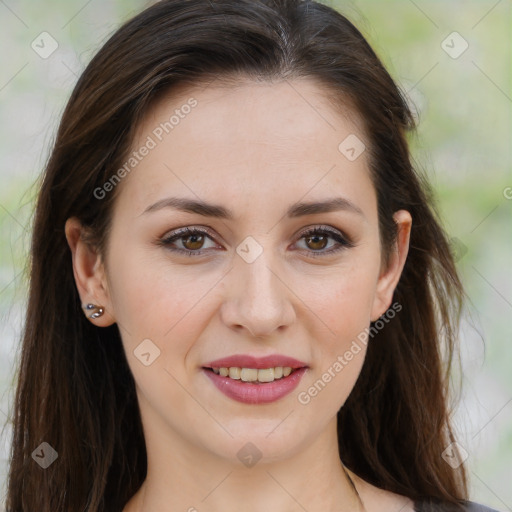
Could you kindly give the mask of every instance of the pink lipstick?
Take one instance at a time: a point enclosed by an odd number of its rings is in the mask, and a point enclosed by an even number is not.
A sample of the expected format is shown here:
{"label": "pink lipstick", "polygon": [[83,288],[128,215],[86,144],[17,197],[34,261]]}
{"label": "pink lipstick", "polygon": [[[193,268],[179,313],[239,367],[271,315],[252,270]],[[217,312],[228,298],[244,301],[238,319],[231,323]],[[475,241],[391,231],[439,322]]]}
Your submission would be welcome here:
{"label": "pink lipstick", "polygon": [[258,357],[247,355],[235,355],[209,362],[202,366],[202,370],[219,390],[230,398],[243,403],[252,404],[270,403],[278,400],[285,396],[295,389],[308,368],[307,364],[294,358],[282,355],[276,354],[263,357]]}

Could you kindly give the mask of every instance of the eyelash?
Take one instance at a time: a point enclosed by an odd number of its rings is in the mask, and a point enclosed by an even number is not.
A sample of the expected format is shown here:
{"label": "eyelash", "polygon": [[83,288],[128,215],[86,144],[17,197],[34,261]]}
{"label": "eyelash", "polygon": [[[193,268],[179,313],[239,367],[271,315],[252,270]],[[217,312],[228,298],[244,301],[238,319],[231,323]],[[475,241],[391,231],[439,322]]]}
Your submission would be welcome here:
{"label": "eyelash", "polygon": [[[301,233],[299,240],[309,236],[319,235],[323,236],[328,235],[337,242],[339,245],[326,251],[317,251],[309,250],[310,256],[315,257],[322,257],[336,253],[341,250],[354,247],[354,244],[347,238],[343,236],[338,232],[326,226],[318,226]],[[158,242],[161,245],[174,252],[183,254],[189,256],[200,256],[209,249],[204,250],[200,249],[196,251],[170,247],[173,242],[187,236],[196,235],[198,234],[207,236],[213,240],[213,235],[207,230],[196,228],[185,227],[178,230],[165,237]]]}

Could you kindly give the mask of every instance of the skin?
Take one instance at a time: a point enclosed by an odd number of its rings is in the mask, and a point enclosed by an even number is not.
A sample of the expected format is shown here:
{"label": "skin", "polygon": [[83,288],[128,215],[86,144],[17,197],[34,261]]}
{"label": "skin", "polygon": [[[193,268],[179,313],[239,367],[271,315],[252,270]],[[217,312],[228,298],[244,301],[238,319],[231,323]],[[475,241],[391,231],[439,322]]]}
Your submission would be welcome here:
{"label": "skin", "polygon": [[[364,360],[365,347],[305,406],[298,401],[298,393],[308,389],[351,345],[358,335],[388,309],[408,252],[411,217],[405,210],[394,214],[400,232],[388,266],[384,267],[379,238],[376,195],[368,170],[367,152],[350,162],[337,148],[350,133],[366,139],[356,114],[348,109],[344,116],[329,103],[321,86],[310,78],[272,83],[243,80],[235,87],[218,83],[177,89],[159,101],[146,116],[131,147],[139,149],[154,129],[192,96],[199,102],[118,186],[111,233],[104,256],[80,240],[81,223],[73,217],[66,224],[66,236],[72,252],[75,281],[83,303],[101,304],[107,312],[91,322],[102,328],[116,321],[136,384],[148,456],[148,477],[123,512],[150,512],[163,510],[234,511],[260,512],[268,510],[293,511],[358,510],[358,501],[339,461],[335,417],[354,386]],[[268,355],[277,353],[295,357],[310,366],[296,390],[274,403],[253,405],[240,403],[221,394],[200,369],[208,361],[234,354]],[[235,216],[232,221],[166,208],[143,214],[147,207],[169,195],[197,199],[231,208]],[[367,512],[413,510],[410,499],[376,488],[350,472]],[[179,227],[210,227],[213,238],[205,237],[202,256],[184,256],[156,243]],[[346,210],[287,218],[284,211],[296,201],[319,201],[342,196],[358,207],[362,214]],[[337,242],[329,236],[325,245],[300,236],[306,227],[329,226],[349,237],[355,246],[328,254]],[[134,349],[148,337],[160,350],[160,356],[147,367],[134,354]],[[264,252],[249,264],[235,250],[248,235],[255,239]],[[236,454],[248,441],[254,444],[263,456],[253,467],[245,467]],[[183,238],[174,242],[174,247],[198,251],[202,244]]]}

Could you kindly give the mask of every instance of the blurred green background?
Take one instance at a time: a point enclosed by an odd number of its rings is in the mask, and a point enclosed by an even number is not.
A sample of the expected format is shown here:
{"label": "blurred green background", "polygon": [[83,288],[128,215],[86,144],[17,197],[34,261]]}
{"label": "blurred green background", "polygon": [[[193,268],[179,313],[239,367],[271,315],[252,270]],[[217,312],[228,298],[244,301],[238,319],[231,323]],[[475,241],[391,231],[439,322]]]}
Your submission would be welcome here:
{"label": "blurred green background", "polygon": [[[414,0],[364,0],[348,2],[331,0],[322,2],[343,11],[363,32],[408,97],[420,123],[416,134],[410,141],[417,167],[427,175],[437,194],[437,207],[452,242],[469,299],[461,335],[463,393],[454,415],[460,443],[468,454],[466,463],[471,481],[471,498],[500,510],[512,510],[512,307],[512,187],[512,58],[512,2],[508,0],[438,1]],[[29,225],[36,189],[33,183],[44,168],[61,112],[82,69],[120,23],[140,11],[147,3],[134,0],[73,1],[55,0],[40,2],[6,0],[0,2],[0,45],[2,52],[0,80],[0,425],[4,426],[12,399],[12,378],[28,286],[23,271],[30,244]],[[43,59],[32,50],[31,44],[44,30],[51,34],[60,46],[49,58]],[[7,423],[0,439],[0,498],[4,492],[10,431]]]}

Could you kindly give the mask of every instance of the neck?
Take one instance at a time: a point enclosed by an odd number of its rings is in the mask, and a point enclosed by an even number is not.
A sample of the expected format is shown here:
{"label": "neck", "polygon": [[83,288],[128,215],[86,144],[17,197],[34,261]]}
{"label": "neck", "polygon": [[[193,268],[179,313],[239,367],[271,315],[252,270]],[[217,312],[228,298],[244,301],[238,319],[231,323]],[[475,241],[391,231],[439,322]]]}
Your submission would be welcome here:
{"label": "neck", "polygon": [[241,507],[247,512],[259,512],[275,509],[285,512],[295,512],[302,509],[311,512],[334,510],[342,512],[363,512],[364,508],[351,478],[351,473],[345,469],[339,458],[337,446],[336,419],[335,417],[326,430],[309,443],[286,458],[263,458],[250,468],[206,452],[166,435],[167,445],[163,450],[162,440],[157,432],[146,432],[146,443],[148,459],[148,473],[143,485],[123,512],[152,512],[164,510],[183,510],[188,512],[239,511]]}

